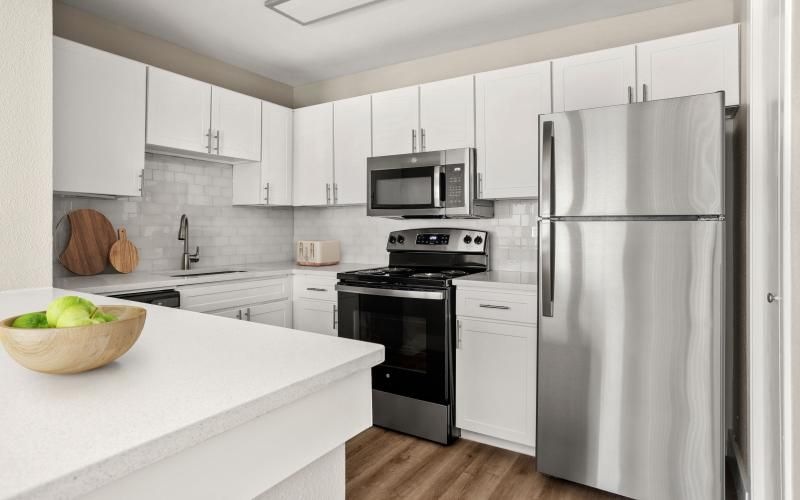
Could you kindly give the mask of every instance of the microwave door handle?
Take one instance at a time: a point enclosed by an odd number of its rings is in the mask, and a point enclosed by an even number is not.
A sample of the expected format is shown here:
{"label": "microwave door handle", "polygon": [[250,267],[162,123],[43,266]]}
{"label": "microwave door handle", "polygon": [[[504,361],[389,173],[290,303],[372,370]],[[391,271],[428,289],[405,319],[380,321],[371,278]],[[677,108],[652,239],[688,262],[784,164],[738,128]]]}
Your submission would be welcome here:
{"label": "microwave door handle", "polygon": [[445,188],[446,180],[443,166],[435,166],[433,169],[433,206],[436,208],[441,208],[445,206],[446,186]]}
{"label": "microwave door handle", "polygon": [[544,121],[541,125],[541,143],[540,172],[540,212],[541,216],[546,218],[551,216],[554,212],[553,208],[554,197],[552,191],[554,175],[554,125],[553,121]]}

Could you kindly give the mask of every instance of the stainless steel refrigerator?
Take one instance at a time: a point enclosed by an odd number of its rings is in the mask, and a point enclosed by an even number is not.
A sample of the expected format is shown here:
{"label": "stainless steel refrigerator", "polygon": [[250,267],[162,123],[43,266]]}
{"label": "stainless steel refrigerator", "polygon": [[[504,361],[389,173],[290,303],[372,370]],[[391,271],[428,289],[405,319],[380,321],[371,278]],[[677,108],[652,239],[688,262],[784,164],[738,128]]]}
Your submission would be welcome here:
{"label": "stainless steel refrigerator", "polygon": [[636,499],[722,499],[724,482],[723,345],[726,276],[725,253],[725,145],[723,92],[682,98],[544,115],[540,115],[539,283],[537,445],[537,469],[541,472]]}

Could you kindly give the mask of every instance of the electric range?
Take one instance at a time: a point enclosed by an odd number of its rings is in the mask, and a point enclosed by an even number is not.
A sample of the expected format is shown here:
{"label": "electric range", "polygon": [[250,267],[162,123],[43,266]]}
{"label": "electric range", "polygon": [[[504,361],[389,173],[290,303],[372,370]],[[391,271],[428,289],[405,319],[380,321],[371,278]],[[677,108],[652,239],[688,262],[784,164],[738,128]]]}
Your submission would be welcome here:
{"label": "electric range", "polygon": [[458,437],[454,413],[456,327],[454,278],[484,271],[488,268],[487,232],[452,228],[426,228],[391,232],[387,240],[389,266],[354,271],[338,274],[339,336],[383,344],[385,348],[385,361],[372,369],[373,424],[446,444]]}

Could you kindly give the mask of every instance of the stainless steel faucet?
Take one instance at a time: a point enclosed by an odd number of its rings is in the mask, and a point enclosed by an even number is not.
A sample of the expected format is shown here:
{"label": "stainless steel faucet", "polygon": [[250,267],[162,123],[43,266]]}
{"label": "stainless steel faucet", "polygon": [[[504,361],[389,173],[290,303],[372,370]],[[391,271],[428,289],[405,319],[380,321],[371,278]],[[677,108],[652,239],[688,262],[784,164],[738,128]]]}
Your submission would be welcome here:
{"label": "stainless steel faucet", "polygon": [[178,240],[184,241],[184,247],[182,263],[182,269],[186,270],[190,269],[190,264],[195,263],[199,261],[199,246],[196,247],[196,251],[193,255],[189,253],[189,221],[186,214],[182,214],[179,227]]}

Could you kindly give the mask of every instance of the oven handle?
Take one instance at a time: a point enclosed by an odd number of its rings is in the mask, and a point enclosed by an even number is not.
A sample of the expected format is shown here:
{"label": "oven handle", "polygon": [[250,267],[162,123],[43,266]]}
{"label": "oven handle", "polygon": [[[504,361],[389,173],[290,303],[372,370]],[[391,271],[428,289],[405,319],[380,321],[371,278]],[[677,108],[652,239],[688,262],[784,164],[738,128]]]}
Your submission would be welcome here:
{"label": "oven handle", "polygon": [[442,291],[421,291],[405,290],[389,289],[366,287],[359,287],[337,284],[335,288],[339,292],[359,294],[385,296],[392,297],[418,299],[427,300],[443,300],[446,294]]}

